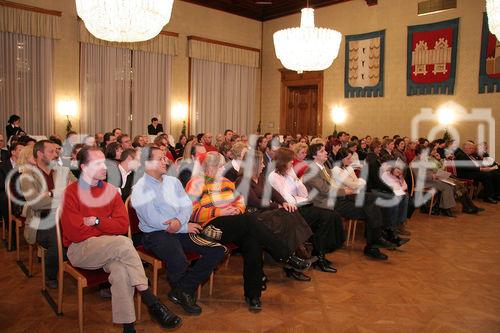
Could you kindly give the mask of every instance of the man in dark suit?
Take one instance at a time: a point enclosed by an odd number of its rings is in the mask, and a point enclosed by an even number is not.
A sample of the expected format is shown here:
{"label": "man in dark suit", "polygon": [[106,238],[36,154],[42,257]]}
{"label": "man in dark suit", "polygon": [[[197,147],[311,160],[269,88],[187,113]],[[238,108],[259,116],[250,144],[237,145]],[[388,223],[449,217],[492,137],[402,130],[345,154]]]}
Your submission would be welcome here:
{"label": "man in dark suit", "polygon": [[474,143],[468,141],[463,144],[463,149],[456,149],[455,154],[456,168],[458,177],[464,179],[471,179],[482,184],[484,188],[484,196],[483,200],[488,203],[496,204],[499,199],[500,201],[500,175],[497,168],[493,167],[487,167],[483,166],[480,160],[478,160],[474,157],[475,149]]}
{"label": "man in dark suit", "polygon": [[148,125],[148,134],[151,135],[156,135],[159,133],[163,133],[163,129],[162,124],[159,123],[158,118],[154,117],[151,119],[151,123],[152,124]]}

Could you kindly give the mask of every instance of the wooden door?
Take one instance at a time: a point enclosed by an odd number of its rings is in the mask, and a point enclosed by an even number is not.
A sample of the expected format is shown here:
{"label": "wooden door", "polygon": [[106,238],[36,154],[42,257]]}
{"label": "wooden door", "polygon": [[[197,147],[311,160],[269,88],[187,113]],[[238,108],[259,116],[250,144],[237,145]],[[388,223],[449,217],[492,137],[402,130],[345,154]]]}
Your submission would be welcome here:
{"label": "wooden door", "polygon": [[286,118],[286,125],[285,123],[284,133],[294,135],[298,133],[303,134],[318,134],[318,86],[295,86],[293,87],[288,87],[286,104],[287,106],[285,120]]}
{"label": "wooden door", "polygon": [[299,75],[295,72],[281,69],[281,84],[282,82],[281,97],[280,134],[290,134],[294,135],[299,133],[305,135],[314,135],[321,134],[322,130],[322,126],[321,122],[322,116],[322,99],[323,77],[323,72],[307,72]]}

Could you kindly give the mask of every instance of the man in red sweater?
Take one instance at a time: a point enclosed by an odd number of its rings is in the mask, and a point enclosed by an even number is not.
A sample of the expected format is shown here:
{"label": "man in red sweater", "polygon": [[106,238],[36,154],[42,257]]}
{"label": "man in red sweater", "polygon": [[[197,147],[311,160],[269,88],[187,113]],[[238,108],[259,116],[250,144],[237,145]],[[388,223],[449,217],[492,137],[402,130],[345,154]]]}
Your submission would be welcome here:
{"label": "man in red sweater", "polygon": [[129,224],[127,212],[119,194],[113,186],[105,182],[106,176],[105,156],[98,147],[84,147],[78,154],[78,161],[82,172],[79,181],[68,186],[65,192],[61,221],[64,247],[68,247],[67,256],[73,266],[88,269],[98,269],[102,268],[109,273],[109,281],[111,285],[113,322],[123,324],[123,333],[135,332],[134,323],[136,319],[133,298],[135,289],[141,293],[143,302],[148,306],[151,316],[159,322],[164,328],[174,328],[180,325],[183,320],[172,312],[157,298],[150,291],[141,260],[130,239],[123,235],[127,233]]}

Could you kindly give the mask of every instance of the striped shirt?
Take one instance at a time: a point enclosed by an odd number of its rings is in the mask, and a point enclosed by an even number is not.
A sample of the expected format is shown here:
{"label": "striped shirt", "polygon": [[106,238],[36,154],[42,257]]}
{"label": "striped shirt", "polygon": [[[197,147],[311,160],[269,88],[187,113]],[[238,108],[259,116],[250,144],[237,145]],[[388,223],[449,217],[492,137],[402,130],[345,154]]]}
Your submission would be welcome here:
{"label": "striped shirt", "polygon": [[244,213],[246,207],[242,196],[236,192],[234,183],[225,178],[215,181],[214,179],[206,177],[193,177],[186,186],[186,191],[191,199],[193,204],[193,212],[191,216],[191,221],[199,224],[203,226],[207,225],[210,221],[220,216],[221,216],[221,209],[231,206],[236,207],[242,213]]}

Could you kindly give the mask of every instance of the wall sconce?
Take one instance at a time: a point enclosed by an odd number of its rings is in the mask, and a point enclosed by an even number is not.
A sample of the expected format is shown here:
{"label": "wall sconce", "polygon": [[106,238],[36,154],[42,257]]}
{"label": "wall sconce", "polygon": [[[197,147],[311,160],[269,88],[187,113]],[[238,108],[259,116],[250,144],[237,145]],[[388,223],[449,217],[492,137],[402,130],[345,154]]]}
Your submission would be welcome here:
{"label": "wall sconce", "polygon": [[57,106],[58,110],[61,115],[66,117],[67,121],[66,130],[67,133],[71,131],[72,129],[72,125],[70,119],[70,117],[72,117],[76,116],[77,112],[77,102],[73,100],[62,100],[58,102]]}
{"label": "wall sconce", "polygon": [[343,124],[345,121],[347,117],[344,107],[336,106],[332,108],[331,113],[331,117],[334,124],[334,130],[333,135],[336,136],[337,134],[337,130],[336,125],[339,124]]}
{"label": "wall sconce", "polygon": [[186,120],[188,116],[188,108],[187,104],[183,103],[176,103],[173,108],[172,111],[172,117],[174,120],[181,121],[182,119],[183,125],[181,132],[184,135],[186,135],[187,128],[186,125]]}
{"label": "wall sconce", "polygon": [[442,125],[446,126],[454,123],[456,118],[455,111],[451,108],[446,106],[442,106],[444,107],[439,108],[437,112],[438,122]]}

